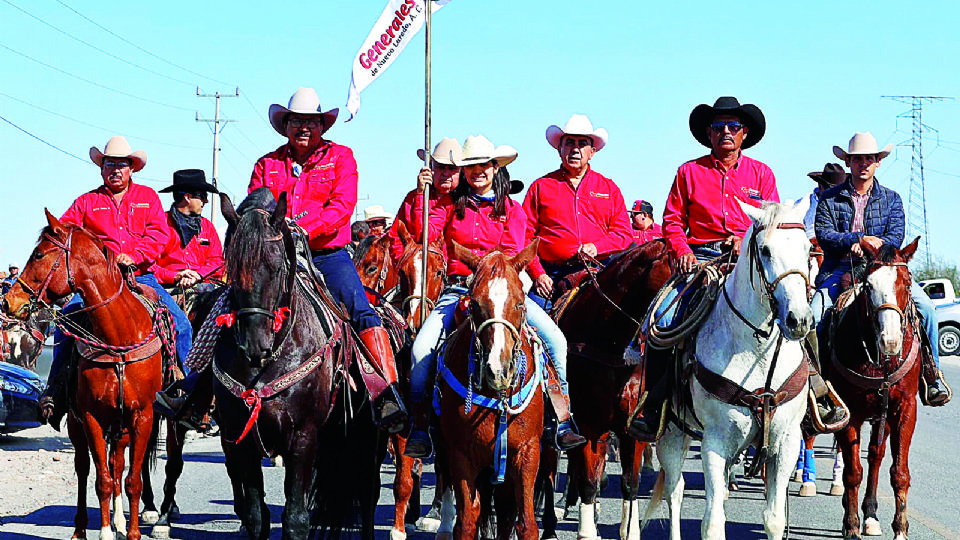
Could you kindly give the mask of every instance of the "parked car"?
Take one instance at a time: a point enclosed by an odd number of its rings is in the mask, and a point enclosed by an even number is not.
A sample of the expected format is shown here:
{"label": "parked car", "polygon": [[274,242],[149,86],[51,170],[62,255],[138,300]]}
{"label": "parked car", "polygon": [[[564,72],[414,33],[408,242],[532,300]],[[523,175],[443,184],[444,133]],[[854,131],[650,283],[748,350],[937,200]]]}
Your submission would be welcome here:
{"label": "parked car", "polygon": [[0,433],[10,433],[39,426],[39,398],[44,386],[40,376],[33,372],[15,365],[0,361]]}
{"label": "parked car", "polygon": [[943,278],[936,278],[919,282],[924,291],[931,299],[936,307],[937,314],[939,319],[939,350],[941,355],[953,355],[960,354],[960,301],[957,297],[951,280]]}

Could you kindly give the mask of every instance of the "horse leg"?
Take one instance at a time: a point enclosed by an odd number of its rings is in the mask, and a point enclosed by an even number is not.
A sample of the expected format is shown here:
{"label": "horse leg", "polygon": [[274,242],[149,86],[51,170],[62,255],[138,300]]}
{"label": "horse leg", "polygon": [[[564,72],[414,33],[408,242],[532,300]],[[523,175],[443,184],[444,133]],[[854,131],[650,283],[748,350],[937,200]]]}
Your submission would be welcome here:
{"label": "horse leg", "polygon": [[704,439],[701,445],[701,457],[704,475],[706,508],[701,526],[701,535],[704,540],[721,540],[725,538],[725,512],[723,506],[728,484],[728,473],[731,466],[729,462],[732,457],[727,455],[723,442],[715,438],[722,438],[715,434],[704,433]]}
{"label": "horse leg", "polygon": [[816,495],[816,476],[817,478],[814,445],[816,435],[804,439],[801,448],[801,454],[800,463],[802,463],[802,467],[798,472],[800,476],[798,481],[802,482],[798,495],[802,497],[811,497]]}
{"label": "horse leg", "polygon": [[621,480],[622,512],[622,518],[620,530],[620,540],[640,540],[640,527],[639,504],[637,494],[639,490],[640,470],[642,466],[644,453],[649,446],[647,443],[641,443],[622,432],[619,437],[621,465],[622,469]]}
{"label": "horse leg", "polygon": [[885,452],[886,438],[890,431],[891,424],[885,419],[884,435],[883,440],[879,440],[875,425],[871,430],[871,434],[868,453],[868,467],[867,484],[862,504],[863,520],[863,535],[868,536],[878,536],[882,534],[881,526],[877,518],[877,510],[878,506],[877,493],[880,469]]}
{"label": "horse leg", "polygon": [[[123,503],[123,491],[122,486],[123,474],[125,466],[125,458],[124,454],[129,442],[129,437],[124,437],[109,445],[109,457],[113,481],[113,516],[112,521],[114,529],[119,536],[123,537],[127,536],[126,522],[124,518]],[[132,505],[130,510],[133,511]]]}
{"label": "horse leg", "polygon": [[[536,481],[535,491],[539,490],[542,496],[543,502],[542,524],[543,530],[541,538],[545,540],[556,539],[557,516],[554,506],[554,500],[558,471],[559,451],[544,446],[541,450],[541,459]],[[538,497],[535,492],[535,499]]]}
{"label": "horse leg", "polygon": [[307,508],[307,499],[312,482],[315,448],[313,441],[317,438],[314,433],[298,435],[291,453],[284,456],[285,472],[284,484],[285,504],[281,517],[282,529],[282,539],[287,540],[306,540],[309,530],[309,514]]}
{"label": "horse leg", "polygon": [[668,428],[656,444],[657,457],[661,467],[661,472],[650,498],[644,517],[644,524],[649,520],[662,498],[666,496],[670,518],[670,540],[680,540],[680,515],[685,482],[682,473],[682,465],[689,447],[690,440],[679,430]]}
{"label": "horse leg", "polygon": [[832,471],[832,479],[830,493],[831,496],[842,496],[844,491],[842,478],[843,476],[843,454],[837,446],[834,450],[834,463]]}
{"label": "horse leg", "polygon": [[475,540],[477,536],[481,502],[477,490],[475,473],[469,469],[469,463],[465,456],[452,453],[450,462],[459,464],[467,471],[458,471],[458,477],[451,478],[456,497],[457,518],[453,531],[453,539],[458,540]]}
{"label": "horse leg", "polygon": [[776,450],[776,456],[766,462],[766,497],[767,505],[764,515],[764,526],[769,540],[780,540],[783,536],[786,525],[785,509],[787,496],[787,491],[793,467],[793,453],[803,442],[798,424],[790,427],[780,446]]}
{"label": "horse leg", "polygon": [[264,540],[269,536],[270,522],[269,509],[266,505],[264,499],[262,470],[260,464],[259,452],[248,444],[235,445],[222,441],[227,469],[232,482],[235,500],[234,505],[235,510],[250,540]]}
{"label": "horse leg", "polygon": [[[527,501],[522,500],[523,492],[522,479],[518,478],[508,471],[504,484],[497,486],[492,486],[496,519],[496,540],[509,540],[516,530],[518,540],[537,540],[536,523],[534,518],[533,535],[531,539],[528,531],[522,527],[521,523],[518,519],[518,504],[525,505]],[[481,505],[491,502],[482,499],[483,495],[481,493]],[[530,495],[532,498],[532,489]]]}
{"label": "horse leg", "polygon": [[395,515],[390,535],[391,540],[404,540],[406,536],[406,519],[414,485],[412,471],[414,459],[404,455],[406,439],[398,434],[392,434],[389,438],[389,443],[393,450],[396,472],[393,487],[393,491],[395,503]]}
{"label": "horse leg", "polygon": [[75,455],[74,466],[78,481],[78,489],[77,510],[75,516],[75,528],[72,539],[86,539],[86,531],[88,524],[87,501],[86,503],[87,484],[90,468],[90,455],[85,434],[81,423],[73,414],[69,414],[67,423],[69,437],[75,449]]}
{"label": "horse leg", "polygon": [[[581,475],[579,489],[581,501],[579,511],[578,539],[587,539],[594,540],[599,539],[596,518],[596,502],[600,489],[600,481],[604,471],[606,451],[606,437],[602,437],[598,440],[587,442],[577,453],[579,460],[578,471]],[[567,454],[572,456],[573,452]]]}
{"label": "horse leg", "polygon": [[891,485],[894,491],[896,508],[892,526],[894,534],[894,540],[906,540],[908,533],[909,525],[907,517],[907,496],[911,481],[908,463],[909,451],[916,423],[915,403],[910,407],[901,403],[901,407],[913,412],[908,414],[902,414],[899,410],[890,423],[899,427],[890,432],[892,465],[890,470],[891,480]]}
{"label": "horse leg", "polygon": [[862,420],[855,423],[851,420],[847,427],[835,434],[843,456],[844,467],[843,474],[844,492],[842,500],[842,505],[844,509],[843,528],[843,539],[860,539],[860,521],[857,506],[859,487],[862,477],[862,467],[860,461],[860,431]]}
{"label": "horse leg", "polygon": [[100,539],[105,540],[114,540],[115,537],[110,525],[110,509],[113,496],[114,487],[103,430],[95,417],[91,413],[86,413],[83,422],[83,427],[91,453],[96,472],[95,489],[100,503],[101,519],[101,530]]}
{"label": "horse leg", "polygon": [[[538,540],[538,530],[534,505],[535,488],[540,461],[540,438],[536,436],[523,447],[518,450],[518,455],[514,471],[513,485],[514,489],[512,493],[504,491],[512,507],[513,512],[517,519],[516,528],[518,540]],[[552,492],[551,490],[549,506],[544,505],[544,512],[553,514],[555,523],[555,515],[552,503]],[[502,540],[509,540],[510,533],[508,531],[506,537]],[[498,506],[498,523],[499,521],[499,504]]]}
{"label": "horse leg", "polygon": [[[130,511],[128,540],[139,540],[141,536],[139,525],[140,498],[143,488],[142,473],[153,430],[154,424],[152,408],[148,408],[133,418],[130,430],[130,469],[125,480],[125,488],[130,504]],[[122,519],[122,511],[117,513]]]}
{"label": "horse leg", "polygon": [[166,442],[167,460],[165,468],[165,479],[163,487],[163,498],[160,509],[160,514],[152,530],[151,536],[155,539],[162,540],[169,538],[170,528],[170,523],[179,519],[179,509],[175,502],[176,486],[178,480],[182,473],[184,465],[183,456],[183,450],[187,428],[172,420],[167,420],[167,433]]}
{"label": "horse leg", "polygon": [[[159,520],[159,514],[155,505],[155,499],[152,485],[151,468],[146,464],[141,471],[143,486],[141,497],[141,505],[143,509],[140,514],[140,523],[147,525],[153,525]],[[159,416],[155,416],[153,428],[154,432],[158,434],[159,424]]]}

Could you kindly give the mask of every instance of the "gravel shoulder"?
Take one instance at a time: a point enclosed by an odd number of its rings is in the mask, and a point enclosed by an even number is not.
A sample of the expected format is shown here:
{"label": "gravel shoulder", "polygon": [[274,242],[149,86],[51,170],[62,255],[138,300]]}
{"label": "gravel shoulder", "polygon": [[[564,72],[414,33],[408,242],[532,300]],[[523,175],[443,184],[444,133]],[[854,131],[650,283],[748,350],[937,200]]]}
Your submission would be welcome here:
{"label": "gravel shoulder", "polygon": [[65,433],[59,433],[47,425],[7,435],[0,435],[0,486],[5,486],[0,491],[0,524],[4,517],[27,515],[50,504],[63,500],[64,496],[76,492],[77,481],[74,469],[74,449]]}

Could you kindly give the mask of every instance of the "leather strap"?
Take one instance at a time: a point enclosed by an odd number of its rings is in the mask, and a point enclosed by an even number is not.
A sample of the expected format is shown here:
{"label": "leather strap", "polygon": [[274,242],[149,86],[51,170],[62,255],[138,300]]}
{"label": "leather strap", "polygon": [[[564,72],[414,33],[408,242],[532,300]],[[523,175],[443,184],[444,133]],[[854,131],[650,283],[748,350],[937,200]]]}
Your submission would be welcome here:
{"label": "leather strap", "polygon": [[546,362],[546,390],[554,409],[556,415],[559,422],[563,422],[569,420],[571,416],[568,402],[562,391],[558,374],[552,362]]}
{"label": "leather strap", "polygon": [[[763,392],[763,388],[750,391],[724,377],[709,370],[698,361],[694,365],[693,371],[698,381],[707,391],[720,400],[730,405],[739,406],[754,407],[758,402],[758,398]],[[775,406],[793,399],[800,393],[807,381],[809,370],[808,362],[805,356],[795,370],[780,386],[773,394],[772,404]]]}
{"label": "leather strap", "polygon": [[138,362],[151,357],[158,353],[162,346],[162,342],[159,336],[156,336],[136,348],[129,351],[121,352],[114,352],[89,345],[79,340],[76,341],[76,346],[78,351],[83,358],[94,363],[111,364],[115,364],[119,363],[128,364]]}
{"label": "leather strap", "polygon": [[836,354],[835,349],[831,348],[831,362],[836,372],[840,374],[843,378],[852,384],[862,388],[873,390],[878,390],[883,386],[885,382],[890,385],[896,384],[911,370],[919,355],[919,345],[920,341],[915,335],[906,358],[899,368],[892,373],[885,379],[882,377],[872,377],[860,374],[841,364]]}

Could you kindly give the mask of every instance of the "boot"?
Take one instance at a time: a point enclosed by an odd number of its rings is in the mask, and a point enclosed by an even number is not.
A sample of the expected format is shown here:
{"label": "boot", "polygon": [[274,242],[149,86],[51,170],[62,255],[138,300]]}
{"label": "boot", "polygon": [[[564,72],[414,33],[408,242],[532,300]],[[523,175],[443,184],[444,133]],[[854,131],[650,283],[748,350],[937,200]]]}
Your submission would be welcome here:
{"label": "boot", "polygon": [[952,399],[952,390],[943,378],[943,374],[938,368],[933,358],[932,347],[938,345],[930,343],[926,336],[926,332],[917,332],[921,337],[921,350],[920,357],[922,365],[921,370],[921,401],[925,406],[937,407],[945,405]]}
{"label": "boot", "polygon": [[419,401],[414,401],[411,408],[412,416],[411,420],[412,424],[412,428],[406,444],[404,455],[408,457],[426,459],[433,453],[433,447],[431,439],[429,435],[429,405]]}
{"label": "boot", "polygon": [[627,431],[630,436],[641,442],[656,442],[664,432],[666,425],[666,413],[668,409],[666,377],[663,377],[652,386],[649,390],[644,392],[640,398],[637,407],[629,424]]}
{"label": "boot", "polygon": [[806,352],[810,361],[809,378],[809,386],[812,399],[808,405],[807,415],[811,418],[809,424],[817,434],[824,433],[831,433],[843,428],[848,422],[849,414],[842,401],[832,388],[820,374],[819,343],[816,330],[813,330],[806,335]]}
{"label": "boot", "polygon": [[566,419],[560,421],[557,429],[556,444],[560,451],[567,451],[584,445],[587,441],[583,436],[579,434],[575,423],[572,418],[572,415],[568,415]]}
{"label": "boot", "polygon": [[550,439],[551,445],[562,451],[567,451],[586,444],[586,439],[578,433],[576,426],[572,419],[569,403],[569,396],[563,393],[558,374],[553,364],[548,364],[547,369],[548,382],[547,387],[547,392],[557,423],[555,437]]}
{"label": "boot", "polygon": [[362,366],[360,370],[372,400],[376,424],[390,433],[396,433],[402,430],[407,418],[407,414],[397,388],[398,374],[389,337],[385,329],[381,326],[375,326],[358,332],[359,337],[369,355],[369,359],[373,366],[379,373],[370,373]]}
{"label": "boot", "polygon": [[63,366],[55,373],[50,373],[47,386],[42,392],[39,400],[40,416],[39,420],[41,424],[50,424],[56,431],[60,432],[60,424],[62,419],[66,412],[66,407],[65,405],[67,400],[66,391],[67,380],[69,376],[69,367]]}

